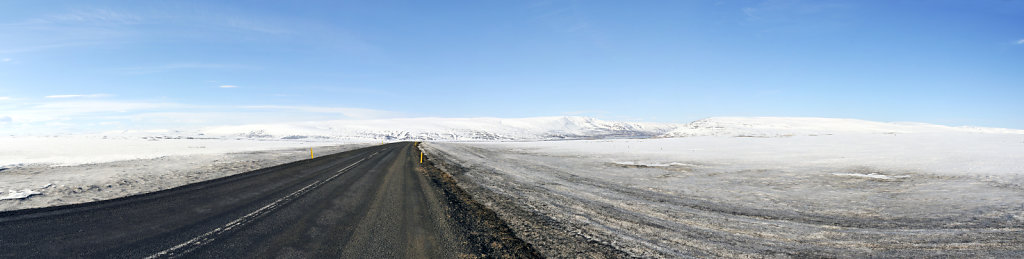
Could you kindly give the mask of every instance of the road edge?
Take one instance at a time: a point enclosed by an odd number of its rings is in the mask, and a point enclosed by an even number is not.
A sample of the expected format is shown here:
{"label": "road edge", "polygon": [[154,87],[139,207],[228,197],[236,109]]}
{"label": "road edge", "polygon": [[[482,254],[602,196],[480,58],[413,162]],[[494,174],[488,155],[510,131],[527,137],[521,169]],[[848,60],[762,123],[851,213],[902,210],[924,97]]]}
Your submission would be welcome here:
{"label": "road edge", "polygon": [[421,153],[422,157],[421,164],[418,171],[427,177],[431,183],[442,191],[448,203],[453,222],[467,227],[474,230],[483,230],[467,233],[470,243],[477,245],[481,257],[494,258],[545,258],[542,254],[536,250],[534,246],[518,237],[511,227],[494,211],[473,199],[472,195],[457,185],[456,179],[450,174],[435,164],[420,146],[420,141],[414,145]]}
{"label": "road edge", "polygon": [[610,244],[591,238],[556,220],[522,207],[514,202],[516,198],[494,193],[481,186],[476,185],[464,176],[472,169],[466,168],[444,155],[442,151],[428,147],[427,149],[435,152],[425,152],[426,156],[437,158],[437,165],[431,161],[431,165],[441,169],[459,189],[476,198],[474,202],[486,204],[481,206],[492,212],[514,232],[517,237],[530,244],[545,257],[562,258],[630,258],[634,257]]}

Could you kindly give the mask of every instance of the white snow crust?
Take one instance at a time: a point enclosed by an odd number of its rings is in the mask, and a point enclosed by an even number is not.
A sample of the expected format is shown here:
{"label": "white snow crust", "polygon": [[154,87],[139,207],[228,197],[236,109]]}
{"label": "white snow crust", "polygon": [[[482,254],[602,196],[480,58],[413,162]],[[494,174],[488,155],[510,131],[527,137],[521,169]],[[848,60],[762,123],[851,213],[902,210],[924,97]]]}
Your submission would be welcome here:
{"label": "white snow crust", "polygon": [[869,167],[892,171],[907,171],[948,175],[995,175],[1018,174],[1024,171],[1024,135],[1013,134],[952,133],[885,134],[843,134],[765,138],[723,137],[707,136],[680,138],[519,142],[470,142],[474,147],[504,149],[513,151],[534,152],[555,156],[585,157],[603,162],[658,167],[689,164],[710,165],[725,168],[776,168],[783,169],[814,168],[819,171],[826,167],[843,169]]}
{"label": "white snow crust", "polygon": [[[485,197],[501,216],[521,220],[552,220],[554,227],[621,250],[638,257],[672,258],[687,257],[758,257],[769,251],[831,251],[845,256],[932,255],[938,251],[951,253],[986,254],[1002,240],[1011,240],[1024,231],[1024,137],[1020,130],[955,127],[908,123],[881,123],[842,119],[714,118],[672,131],[667,138],[508,142],[427,142],[423,147],[432,158],[459,166],[451,171],[474,197]],[[514,230],[538,236],[530,227]],[[997,240],[987,241],[963,245],[961,240]]]}
{"label": "white snow crust", "polygon": [[[212,127],[195,131],[110,132],[102,134],[62,136],[0,136],[0,190],[20,190],[1,193],[0,210],[6,210],[87,202],[160,190],[307,158],[309,148],[313,148],[318,156],[388,141],[411,140],[432,140],[436,149],[450,153],[464,163],[485,165],[506,174],[543,176],[544,171],[535,169],[554,165],[561,170],[597,179],[670,192],[693,192],[692,186],[673,177],[681,172],[746,172],[764,170],[777,173],[764,175],[765,179],[803,179],[810,177],[831,181],[862,180],[899,182],[940,177],[991,177],[992,182],[1014,185],[1024,169],[1024,130],[944,126],[915,123],[886,123],[844,119],[806,118],[710,118],[687,124],[613,122],[581,117],[542,117],[514,119],[486,118],[423,118],[380,120],[358,120]],[[845,200],[821,199],[810,203],[849,202]],[[650,177],[634,174],[631,170],[656,173]],[[539,161],[549,161],[550,165],[529,167]],[[453,146],[437,142],[467,142]],[[503,154],[513,154],[513,158],[502,158]],[[732,197],[741,202],[749,199]]]}
{"label": "white snow crust", "polygon": [[[160,155],[156,158],[119,160],[102,162],[97,161],[112,159],[111,156],[81,157],[51,156],[49,161],[63,163],[59,165],[50,163],[9,165],[0,169],[0,190],[23,190],[0,193],[0,211],[63,205],[110,199],[162,190],[197,182],[219,178],[309,158],[309,148],[271,149],[282,144],[269,142],[268,146],[257,146],[268,141],[236,141],[220,140],[225,142],[221,152],[233,151],[226,153],[181,153],[172,156],[158,148],[169,148],[165,145],[145,146],[120,147],[147,155]],[[367,143],[313,147],[315,157],[323,156],[367,146]],[[249,146],[229,147],[226,143]],[[202,144],[203,140],[189,140],[190,142]],[[89,141],[73,143],[94,143]],[[289,145],[300,145],[300,143],[290,143]],[[89,163],[71,163],[89,161]]]}
{"label": "white snow crust", "polygon": [[110,135],[81,135],[77,136],[58,136],[0,137],[0,167],[34,164],[47,164],[55,166],[63,166],[140,159],[149,159],[167,156],[222,154],[237,152],[249,152],[301,148],[312,148],[343,144],[373,142],[369,140],[331,140],[327,141],[307,140],[254,139],[246,138],[217,138],[207,139],[182,137],[178,135],[125,136]]}
{"label": "white snow crust", "polygon": [[1,196],[0,195],[0,200],[7,200],[22,199],[27,198],[33,195],[41,194],[40,192],[34,191],[30,189],[24,189],[19,191],[13,190],[9,190],[5,195]]}

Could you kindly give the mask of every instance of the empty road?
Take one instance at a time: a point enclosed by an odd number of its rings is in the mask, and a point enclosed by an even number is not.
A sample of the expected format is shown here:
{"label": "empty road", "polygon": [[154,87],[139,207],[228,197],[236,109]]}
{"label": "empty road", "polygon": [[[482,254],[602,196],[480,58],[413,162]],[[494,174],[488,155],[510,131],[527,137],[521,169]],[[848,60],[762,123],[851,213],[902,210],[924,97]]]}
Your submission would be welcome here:
{"label": "empty road", "polygon": [[268,257],[303,258],[320,257],[364,258],[368,257],[443,258],[507,255],[519,257],[537,257],[532,248],[514,237],[505,225],[489,211],[459,195],[465,193],[445,185],[419,162],[419,152],[414,143],[404,142],[371,147],[292,163],[148,194],[92,203],[16,211],[0,212],[0,257],[40,257],[148,258],[199,257],[203,258]]}

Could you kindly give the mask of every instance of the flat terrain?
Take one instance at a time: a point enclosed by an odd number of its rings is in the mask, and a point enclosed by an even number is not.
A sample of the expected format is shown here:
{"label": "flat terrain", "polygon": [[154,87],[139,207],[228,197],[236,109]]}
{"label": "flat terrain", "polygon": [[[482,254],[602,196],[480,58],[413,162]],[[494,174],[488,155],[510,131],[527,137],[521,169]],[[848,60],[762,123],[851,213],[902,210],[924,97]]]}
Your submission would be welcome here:
{"label": "flat terrain", "polygon": [[1019,168],[1024,146],[1018,136],[975,135],[901,136],[879,134],[858,136],[810,136],[775,138],[704,137],[668,139],[485,143],[427,143],[422,146],[440,167],[452,175],[463,189],[504,218],[517,235],[548,257],[576,257],[585,252],[588,257],[615,257],[628,256],[661,258],[712,257],[966,257],[1021,258],[1024,254],[1024,174]]}
{"label": "flat terrain", "polygon": [[487,255],[536,256],[529,246],[514,237],[495,216],[461,194],[432,170],[426,170],[418,164],[419,152],[412,143],[398,143],[365,148],[296,162],[152,193],[84,204],[1,212],[0,217],[0,257],[82,257],[105,258],[142,257],[179,257],[223,258],[282,257],[300,258],[323,257],[361,258],[376,257],[436,258],[475,257]]}
{"label": "flat terrain", "polygon": [[[82,164],[58,165],[63,161],[75,161],[76,155],[58,156],[44,164],[25,164],[0,168],[0,211],[67,205],[112,199],[170,189],[189,184],[230,176],[310,158],[310,147],[248,151],[244,150],[234,151],[216,150],[223,153],[192,153],[174,154],[180,151],[172,147],[164,149],[164,141],[151,141],[155,145],[138,148],[125,147],[123,152],[130,153],[134,152],[156,154],[161,156],[145,159],[132,159],[111,161],[97,160],[88,157],[97,154],[92,152],[82,152],[80,156],[91,162]],[[369,146],[371,145],[362,143],[330,146],[319,146],[314,148],[316,156],[325,156]],[[23,199],[2,199],[12,191],[23,191],[27,189],[40,193]],[[191,142],[196,147],[206,146],[208,140],[183,140]],[[238,145],[260,145],[266,142],[248,142],[240,141],[232,143]],[[96,141],[96,145],[118,145],[117,142],[105,143]]]}

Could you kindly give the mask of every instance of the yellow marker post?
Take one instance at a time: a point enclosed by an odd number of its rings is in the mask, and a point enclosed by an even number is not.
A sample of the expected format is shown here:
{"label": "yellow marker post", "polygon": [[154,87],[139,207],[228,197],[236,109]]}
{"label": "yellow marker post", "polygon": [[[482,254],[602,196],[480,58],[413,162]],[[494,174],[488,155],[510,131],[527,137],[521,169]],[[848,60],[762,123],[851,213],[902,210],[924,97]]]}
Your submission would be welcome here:
{"label": "yellow marker post", "polygon": [[313,153],[313,149],[311,147],[310,150],[310,156],[312,160],[314,157]]}
{"label": "yellow marker post", "polygon": [[423,163],[423,152],[421,152],[420,159],[420,163]]}

